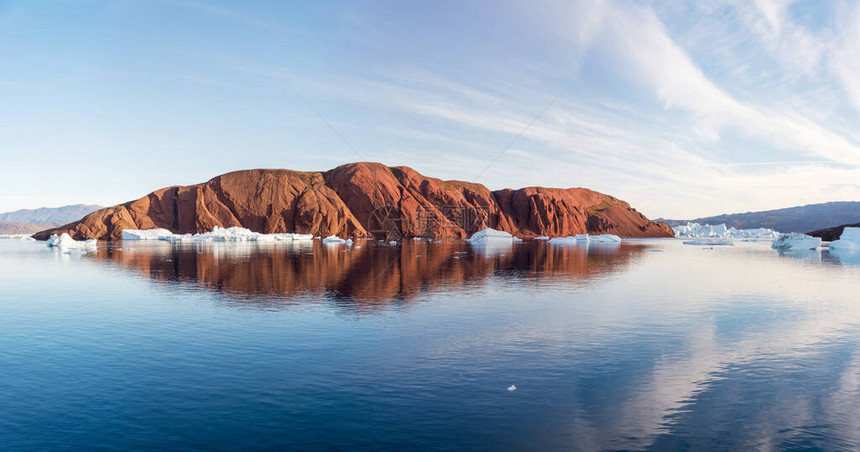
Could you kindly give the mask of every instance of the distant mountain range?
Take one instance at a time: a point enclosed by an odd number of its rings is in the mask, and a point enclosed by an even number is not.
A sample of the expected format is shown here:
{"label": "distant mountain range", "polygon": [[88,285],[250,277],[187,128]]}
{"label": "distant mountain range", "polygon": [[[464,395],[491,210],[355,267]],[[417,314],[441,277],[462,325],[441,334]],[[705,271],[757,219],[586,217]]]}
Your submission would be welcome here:
{"label": "distant mountain range", "polygon": [[663,221],[674,227],[691,222],[703,224],[719,224],[724,223],[728,226],[739,229],[760,228],[771,228],[781,232],[806,232],[826,229],[848,224],[860,223],[860,202],[828,202],[830,203],[815,204],[765,211],[730,214],[726,214],[689,220],[674,220],[658,219],[653,221]]}
{"label": "distant mountain range", "polygon": [[58,227],[66,223],[29,223],[7,222],[0,222],[0,235],[32,234],[42,230],[48,227]]}
{"label": "distant mountain range", "polygon": [[40,224],[49,223],[59,223],[64,224],[79,220],[90,213],[102,208],[102,206],[97,205],[76,204],[53,208],[45,207],[34,209],[24,209],[11,212],[0,213],[0,222],[29,223],[36,223]]}
{"label": "distant mountain range", "polygon": [[0,234],[31,234],[49,228],[58,227],[78,220],[103,207],[96,205],[76,204],[53,208],[44,207],[35,209],[24,209],[11,212],[0,213]]}

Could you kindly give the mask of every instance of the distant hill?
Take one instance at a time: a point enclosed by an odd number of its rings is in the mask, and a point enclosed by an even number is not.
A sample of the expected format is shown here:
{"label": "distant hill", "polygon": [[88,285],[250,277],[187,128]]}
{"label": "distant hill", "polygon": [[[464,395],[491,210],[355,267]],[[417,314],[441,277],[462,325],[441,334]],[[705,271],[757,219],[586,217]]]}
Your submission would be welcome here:
{"label": "distant hill", "polygon": [[57,227],[62,225],[64,223],[21,223],[0,221],[0,235],[11,234],[32,234],[42,230],[48,227]]}
{"label": "distant hill", "polygon": [[831,203],[814,204],[767,211],[727,214],[689,220],[672,220],[658,219],[654,221],[663,221],[674,227],[689,222],[696,222],[702,224],[717,224],[724,223],[728,226],[739,229],[760,228],[771,228],[781,232],[806,232],[835,227],[840,225],[851,224],[860,222],[860,202],[829,202]]}
{"label": "distant hill", "polygon": [[37,223],[41,224],[50,223],[59,223],[64,224],[79,220],[90,213],[103,208],[98,205],[75,204],[54,208],[45,207],[34,209],[25,209],[4,213],[0,213],[0,222],[29,223]]}
{"label": "distant hill", "polygon": [[242,226],[255,232],[270,233],[297,232],[321,236],[362,237],[395,240],[412,237],[449,238],[462,239],[488,227],[524,238],[608,233],[626,237],[673,237],[673,232],[666,224],[654,223],[622,200],[584,188],[552,188],[532,187],[491,191],[481,184],[459,181],[448,181],[427,177],[408,167],[390,167],[377,163],[362,162],[342,165],[326,172],[302,172],[283,169],[261,169],[237,171],[222,175],[200,184],[163,188],[137,200],[97,211],[63,227],[38,232],[34,237],[43,240],[54,234],[68,233],[76,239],[118,240],[125,229],[165,228],[175,233],[203,233],[221,227]]}

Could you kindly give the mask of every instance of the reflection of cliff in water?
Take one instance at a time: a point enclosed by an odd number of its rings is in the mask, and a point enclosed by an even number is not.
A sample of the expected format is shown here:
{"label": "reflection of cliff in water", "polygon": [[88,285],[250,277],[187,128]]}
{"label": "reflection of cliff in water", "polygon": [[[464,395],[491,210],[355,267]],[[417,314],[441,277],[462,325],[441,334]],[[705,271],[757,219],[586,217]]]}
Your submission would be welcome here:
{"label": "reflection of cliff in water", "polygon": [[541,242],[520,244],[499,252],[485,254],[464,244],[443,245],[407,242],[398,247],[374,246],[366,242],[360,247],[329,246],[316,241],[302,248],[287,246],[247,244],[211,244],[124,243],[99,249],[93,258],[118,264],[124,268],[138,271],[161,283],[191,284],[248,301],[276,298],[280,299],[307,296],[365,303],[412,299],[423,292],[461,290],[485,284],[489,278],[500,278],[507,282],[545,281],[584,283],[622,268],[643,251],[644,247],[634,244],[605,247],[556,247]]}

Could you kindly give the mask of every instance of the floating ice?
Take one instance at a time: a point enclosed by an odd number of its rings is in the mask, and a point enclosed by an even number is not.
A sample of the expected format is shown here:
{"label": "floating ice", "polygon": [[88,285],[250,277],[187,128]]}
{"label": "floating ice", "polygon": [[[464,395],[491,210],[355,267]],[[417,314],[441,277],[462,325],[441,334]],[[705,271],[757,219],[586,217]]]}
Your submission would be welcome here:
{"label": "floating ice", "polygon": [[139,240],[143,241],[148,240],[160,240],[163,238],[169,238],[173,236],[173,233],[166,229],[160,228],[156,229],[141,230],[127,229],[122,231],[122,240],[127,240],[132,241]]}
{"label": "floating ice", "polygon": [[75,249],[88,250],[96,248],[97,242],[95,239],[91,239],[84,241],[76,241],[67,233],[63,233],[61,236],[53,235],[47,240],[47,246],[59,248],[65,251]]}
{"label": "floating ice", "polygon": [[605,243],[616,243],[621,242],[621,238],[619,236],[612,234],[604,234],[596,236],[590,236],[589,239],[590,242]]}
{"label": "floating ice", "polygon": [[347,241],[335,235],[332,235],[322,239],[322,243],[329,244],[345,244],[348,242]]}
{"label": "floating ice", "polygon": [[500,231],[490,228],[486,228],[475,233],[467,240],[471,244],[509,244],[514,242],[513,236],[509,233],[504,231]]}
{"label": "floating ice", "polygon": [[551,239],[547,236],[541,236],[534,238],[534,240],[547,240]]}
{"label": "floating ice", "polygon": [[708,238],[704,239],[698,239],[681,242],[685,245],[691,245],[714,246],[734,246],[734,243],[730,240],[726,239],[712,238]]}
{"label": "floating ice", "polygon": [[554,245],[576,245],[594,243],[620,243],[622,239],[618,236],[613,234],[591,235],[585,234],[577,234],[576,236],[560,237],[550,239],[549,242]]}
{"label": "floating ice", "polygon": [[785,250],[793,249],[800,250],[817,249],[821,244],[821,239],[817,237],[813,237],[802,233],[790,233],[788,234],[781,234],[777,239],[772,242],[772,248],[776,249]]}
{"label": "floating ice", "polygon": [[860,250],[860,227],[845,227],[839,239],[830,243],[829,248],[833,250],[839,249],[840,250]]}
{"label": "floating ice", "polygon": [[686,225],[678,226],[673,228],[676,237],[691,238],[719,238],[742,239],[755,240],[753,239],[772,240],[778,238],[779,233],[772,229],[766,228],[744,229],[737,229],[733,227],[728,227],[724,224],[715,225],[692,223],[687,223]]}
{"label": "floating ice", "polygon": [[212,231],[198,234],[175,234],[165,229],[131,230],[122,230],[122,239],[128,241],[157,240],[173,242],[193,241],[199,242],[286,242],[310,240],[314,237],[310,234],[282,233],[265,234],[257,233],[245,228],[239,227],[222,228],[215,225]]}
{"label": "floating ice", "polygon": [[516,385],[512,385],[507,388],[507,391],[511,392],[517,390],[517,389]]}

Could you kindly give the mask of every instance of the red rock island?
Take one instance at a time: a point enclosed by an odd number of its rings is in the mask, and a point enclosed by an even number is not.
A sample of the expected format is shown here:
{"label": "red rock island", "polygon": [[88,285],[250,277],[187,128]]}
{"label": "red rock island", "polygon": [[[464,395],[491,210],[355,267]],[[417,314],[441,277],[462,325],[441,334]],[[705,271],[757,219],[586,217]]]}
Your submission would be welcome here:
{"label": "red rock island", "polygon": [[52,234],[68,233],[75,239],[117,240],[121,238],[122,230],[163,228],[175,233],[202,233],[218,227],[241,226],[260,233],[298,232],[324,236],[394,238],[417,237],[464,238],[486,227],[508,232],[520,238],[610,233],[625,237],[670,237],[674,234],[667,224],[653,222],[621,200],[584,188],[565,189],[536,187],[491,191],[481,184],[458,181],[446,181],[424,176],[409,167],[390,167],[377,163],[344,164],[327,172],[302,172],[280,169],[259,169],[230,172],[200,184],[162,188],[134,201],[96,211],[75,222],[34,234],[35,238],[45,240]]}

